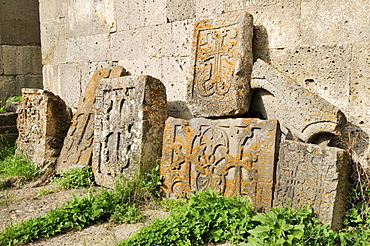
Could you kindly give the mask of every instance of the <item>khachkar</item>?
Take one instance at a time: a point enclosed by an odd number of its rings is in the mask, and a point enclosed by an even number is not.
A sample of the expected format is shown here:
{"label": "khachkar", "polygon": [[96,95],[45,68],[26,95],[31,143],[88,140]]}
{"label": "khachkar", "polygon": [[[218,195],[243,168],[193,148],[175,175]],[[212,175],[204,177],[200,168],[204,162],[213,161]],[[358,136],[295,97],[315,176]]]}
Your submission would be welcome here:
{"label": "khachkar", "polygon": [[42,166],[54,165],[62,147],[64,138],[66,135],[70,122],[71,117],[70,112],[62,99],[49,91],[36,89],[22,89],[22,103],[18,110],[18,117],[17,124],[19,135],[17,142],[17,151],[20,151],[26,155],[35,163]]}
{"label": "khachkar", "polygon": [[149,76],[127,76],[114,79],[103,79],[97,97],[96,106],[93,160],[92,165],[96,183],[113,189],[116,178],[122,175],[130,179],[135,174],[146,172],[156,166],[160,158],[163,138],[164,123],[167,118],[167,108],[166,91],[164,86],[159,80]]}
{"label": "khachkar", "polygon": [[120,66],[115,66],[97,70],[94,73],[88,84],[84,93],[79,102],[77,111],[73,116],[71,125],[66,136],[60,156],[57,163],[57,171],[62,171],[60,170],[76,167],[82,167],[91,165],[93,145],[94,135],[94,118],[96,94],[101,80],[104,78],[115,78],[126,75],[126,72],[124,68]]}
{"label": "khachkar", "polygon": [[227,196],[249,195],[256,209],[272,207],[273,186],[276,156],[280,137],[278,123],[272,119],[268,121],[256,119],[222,119],[216,120],[197,118],[188,121],[180,119],[169,118],[166,123],[160,172],[163,177],[163,190],[167,197],[177,197],[183,194],[193,193],[208,188],[218,191]]}
{"label": "khachkar", "polygon": [[235,13],[223,14],[222,17],[200,21],[196,24],[193,36],[193,45],[191,69],[191,80],[188,85],[187,100],[189,108],[194,117],[212,117],[241,115],[247,111],[249,106],[250,92],[250,79],[253,62],[252,46],[253,26],[253,18],[249,13],[243,12],[241,13]]}
{"label": "khachkar", "polygon": [[349,156],[344,150],[337,148],[303,143],[294,141],[284,140],[280,144],[279,160],[277,165],[276,184],[274,199],[274,206],[286,206],[288,201],[293,207],[300,207],[306,204],[312,206],[314,212],[318,214],[318,218],[325,224],[329,224],[334,229],[339,229],[342,224],[342,218],[346,210],[346,195],[348,191],[348,180]]}

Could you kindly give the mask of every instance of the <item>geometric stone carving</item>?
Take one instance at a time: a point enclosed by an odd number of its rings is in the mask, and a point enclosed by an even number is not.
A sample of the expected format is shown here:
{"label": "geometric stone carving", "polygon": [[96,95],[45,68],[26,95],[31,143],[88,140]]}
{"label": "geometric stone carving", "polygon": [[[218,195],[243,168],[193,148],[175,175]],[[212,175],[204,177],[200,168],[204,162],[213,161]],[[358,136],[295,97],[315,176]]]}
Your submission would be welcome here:
{"label": "geometric stone carving", "polygon": [[56,159],[59,155],[65,137],[69,126],[71,117],[70,112],[62,99],[49,91],[36,89],[22,89],[22,102],[21,106],[18,110],[18,117],[17,124],[19,135],[17,142],[17,151],[20,151],[27,156],[35,163],[43,167],[52,163],[55,163]]}
{"label": "geometric stone carving", "polygon": [[279,127],[276,120],[265,120],[241,118],[212,120],[203,118],[195,118],[188,121],[180,119],[169,118],[166,122],[163,144],[163,151],[160,169],[161,174],[164,178],[162,188],[167,197],[177,197],[183,194],[193,193],[205,189],[210,188],[228,196],[248,195],[257,209],[267,208],[272,206],[273,187],[276,158],[280,136]]}
{"label": "geometric stone carving", "polygon": [[286,206],[288,201],[295,207],[300,207],[306,204],[312,206],[314,212],[317,214],[320,221],[325,224],[329,224],[334,229],[339,229],[342,224],[342,217],[345,213],[346,209],[346,197],[348,189],[348,178],[349,157],[347,153],[341,149],[332,147],[322,146],[287,140],[283,140],[280,145],[279,160],[277,165],[275,195],[274,196],[274,206]]}
{"label": "geometric stone carving", "polygon": [[126,72],[124,68],[120,66],[116,66],[96,70],[86,87],[86,89],[79,101],[77,110],[73,116],[71,125],[66,136],[60,156],[58,159],[56,170],[59,172],[64,169],[87,166],[91,165],[94,134],[94,121],[96,93],[102,79],[105,78],[115,78],[126,75]]}
{"label": "geometric stone carving", "polygon": [[98,93],[96,103],[93,161],[92,165],[95,178],[97,184],[108,187],[113,188],[117,177],[124,176],[130,179],[134,175],[138,173],[144,173],[150,170],[157,165],[161,155],[163,138],[164,124],[167,117],[167,108],[166,91],[164,86],[159,80],[149,76],[126,76],[118,78],[102,80]]}
{"label": "geometric stone carving", "polygon": [[334,135],[340,134],[343,129],[346,119],[343,113],[337,108],[324,99],[316,95],[282,74],[282,73],[263,61],[258,59],[254,64],[252,75],[251,87],[255,92],[250,107],[250,112],[254,111],[260,114],[266,119],[278,119],[282,127],[282,131],[288,139],[299,139],[305,142],[312,143],[328,143]]}
{"label": "geometric stone carving", "polygon": [[247,12],[234,13],[224,14],[220,17],[212,19],[203,20],[196,23],[193,38],[191,73],[191,79],[188,84],[187,101],[190,110],[194,117],[214,117],[240,115],[246,112],[249,106],[251,72],[253,64],[252,44],[253,28],[253,17]]}

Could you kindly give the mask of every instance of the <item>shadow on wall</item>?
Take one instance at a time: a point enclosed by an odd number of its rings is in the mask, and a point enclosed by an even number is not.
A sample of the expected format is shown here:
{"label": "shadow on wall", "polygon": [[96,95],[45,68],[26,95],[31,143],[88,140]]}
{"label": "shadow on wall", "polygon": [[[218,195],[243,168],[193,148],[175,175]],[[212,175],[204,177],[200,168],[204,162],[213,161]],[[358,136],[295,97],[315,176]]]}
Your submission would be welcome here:
{"label": "shadow on wall", "polygon": [[168,115],[171,117],[183,119],[188,120],[192,119],[193,117],[185,101],[169,101],[167,102],[168,106]]}
{"label": "shadow on wall", "polygon": [[270,55],[269,50],[269,43],[267,30],[264,26],[260,25],[256,25],[255,27],[254,25],[254,33],[252,42],[253,56],[253,62],[254,62],[258,59],[260,59],[268,63],[271,63]]}

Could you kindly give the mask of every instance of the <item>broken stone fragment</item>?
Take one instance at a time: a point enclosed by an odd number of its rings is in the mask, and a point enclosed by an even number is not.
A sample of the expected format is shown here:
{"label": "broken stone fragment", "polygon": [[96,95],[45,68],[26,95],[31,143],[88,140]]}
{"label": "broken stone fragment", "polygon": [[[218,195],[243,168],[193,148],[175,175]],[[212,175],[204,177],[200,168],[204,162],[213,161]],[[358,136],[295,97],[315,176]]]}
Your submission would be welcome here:
{"label": "broken stone fragment", "polygon": [[333,136],[340,135],[346,122],[345,116],[338,108],[322,98],[301,86],[291,79],[285,76],[279,71],[263,61],[259,59],[254,63],[252,75],[251,87],[254,91],[250,107],[250,112],[261,115],[264,119],[278,119],[282,127],[282,131],[288,139],[299,139],[305,142],[318,144],[323,143],[327,144]]}
{"label": "broken stone fragment", "polygon": [[105,78],[115,78],[126,75],[126,70],[120,66],[116,66],[96,70],[89,82],[83,95],[79,101],[77,110],[73,116],[72,121],[63,145],[60,156],[58,159],[56,170],[59,172],[64,169],[87,166],[91,165],[94,134],[94,118],[96,94],[101,80]]}
{"label": "broken stone fragment", "polygon": [[33,89],[22,89],[22,101],[21,106],[18,111],[18,117],[17,124],[19,135],[17,142],[17,150],[29,157],[31,161],[43,167],[51,163],[55,163],[57,157],[58,157],[62,147],[64,138],[66,135],[70,122],[71,117],[70,112],[64,101],[60,97],[55,95],[51,92],[45,90]]}
{"label": "broken stone fragment", "polygon": [[102,80],[97,94],[96,105],[93,159],[92,165],[96,183],[113,189],[115,182],[121,175],[129,179],[140,172],[141,174],[149,171],[157,165],[161,155],[163,138],[164,124],[167,117],[167,108],[166,91],[164,86],[159,80],[149,76],[127,76],[123,77],[106,79]]}
{"label": "broken stone fragment", "polygon": [[250,77],[253,61],[252,47],[253,25],[253,16],[246,12],[224,14],[220,17],[200,21],[196,23],[193,36],[192,58],[190,80],[188,84],[187,95],[187,102],[190,110],[194,117],[213,117],[241,115],[248,110],[250,95]]}
{"label": "broken stone fragment", "polygon": [[188,121],[181,119],[169,118],[166,123],[160,172],[163,177],[163,191],[167,197],[177,197],[209,188],[217,191],[227,196],[233,196],[246,195],[250,197],[256,209],[264,209],[272,206],[272,200],[276,159],[280,137],[279,125],[276,120],[264,120],[243,118],[214,120],[202,118],[195,118]]}
{"label": "broken stone fragment", "polygon": [[314,212],[318,214],[318,218],[322,223],[330,225],[334,229],[340,229],[342,225],[342,218],[346,210],[346,197],[348,193],[348,180],[349,158],[348,154],[342,149],[332,147],[322,146],[287,140],[283,140],[280,145],[279,160],[277,165],[275,195],[274,196],[274,206],[286,206],[289,201],[293,207],[301,207],[307,204],[311,206]]}

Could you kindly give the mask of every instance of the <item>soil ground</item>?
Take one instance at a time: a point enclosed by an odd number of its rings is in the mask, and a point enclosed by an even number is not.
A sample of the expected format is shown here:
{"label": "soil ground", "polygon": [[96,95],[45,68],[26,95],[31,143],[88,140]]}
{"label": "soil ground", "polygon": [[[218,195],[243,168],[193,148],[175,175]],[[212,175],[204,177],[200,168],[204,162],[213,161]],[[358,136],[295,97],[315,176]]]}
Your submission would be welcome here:
{"label": "soil ground", "polygon": [[[0,192],[0,231],[7,225],[23,221],[32,218],[41,216],[53,209],[60,206],[65,202],[73,198],[72,192],[80,196],[84,195],[88,191],[85,189],[61,190],[56,188],[54,184],[50,184],[42,187],[32,188],[26,186],[18,189],[5,189]],[[38,240],[28,244],[34,246],[71,246],[76,245],[93,246],[111,246],[115,245],[122,240],[132,235],[138,230],[150,222],[155,218],[165,218],[170,214],[162,209],[146,209],[144,212],[146,219],[144,223],[130,224],[116,224],[107,222],[99,225],[93,225],[84,229],[79,231],[73,230],[55,236],[50,238]],[[54,192],[46,195],[39,195],[40,190],[45,192],[47,190]],[[231,244],[225,243],[217,245],[228,246]]]}

